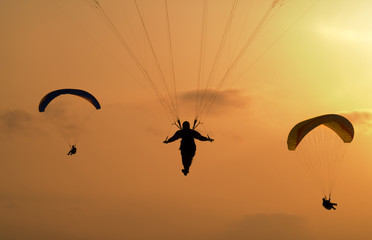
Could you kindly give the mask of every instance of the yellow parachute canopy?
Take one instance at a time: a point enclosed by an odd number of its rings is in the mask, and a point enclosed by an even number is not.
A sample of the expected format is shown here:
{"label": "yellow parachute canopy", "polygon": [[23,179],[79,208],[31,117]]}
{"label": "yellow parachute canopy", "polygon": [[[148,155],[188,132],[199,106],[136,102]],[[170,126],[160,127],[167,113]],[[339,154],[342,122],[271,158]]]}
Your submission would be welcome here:
{"label": "yellow parachute canopy", "polygon": [[323,125],[331,129],[342,139],[344,143],[349,143],[353,140],[354,134],[354,129],[352,124],[345,118],[339,115],[333,114],[328,114],[306,120],[299,123],[293,127],[288,136],[287,142],[288,150],[295,150],[303,138],[311,131],[318,126]]}

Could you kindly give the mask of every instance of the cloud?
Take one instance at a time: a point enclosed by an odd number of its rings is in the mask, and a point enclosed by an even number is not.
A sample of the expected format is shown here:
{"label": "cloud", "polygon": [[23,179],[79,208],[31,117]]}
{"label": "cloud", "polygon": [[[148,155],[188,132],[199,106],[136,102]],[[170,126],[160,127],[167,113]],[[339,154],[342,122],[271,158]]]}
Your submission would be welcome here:
{"label": "cloud", "polygon": [[240,90],[236,89],[232,89],[220,91],[207,89],[205,90],[197,91],[197,90],[185,92],[186,93],[181,94],[180,98],[180,102],[183,106],[187,106],[190,109],[194,109],[198,101],[207,106],[207,111],[210,110],[208,114],[220,114],[240,108],[243,108],[247,106],[251,100],[251,98],[247,96]]}
{"label": "cloud", "polygon": [[324,36],[333,40],[334,41],[335,40],[347,42],[352,42],[358,44],[368,44],[371,42],[372,38],[372,34],[366,29],[344,28],[338,28],[334,26],[330,26],[330,25],[327,26],[323,24],[319,29],[320,29],[320,33]]}
{"label": "cloud", "polygon": [[17,134],[28,135],[32,135],[38,132],[38,127],[36,125],[34,117],[26,111],[17,109],[18,110],[11,110],[3,111],[0,115],[0,129],[3,135],[11,136]]}
{"label": "cloud", "polygon": [[4,208],[13,209],[19,208],[19,205],[15,203],[11,202],[10,202],[6,204],[5,203]]}
{"label": "cloud", "polygon": [[354,111],[342,113],[340,114],[342,115],[348,119],[353,125],[354,127],[363,132],[370,133],[372,128],[372,110],[356,110]]}
{"label": "cloud", "polygon": [[231,225],[229,229],[219,237],[215,239],[222,240],[232,239],[237,240],[249,239],[262,240],[283,239],[290,240],[299,240],[297,239],[306,240],[313,239],[309,230],[307,227],[307,222],[305,218],[301,216],[296,215],[284,214],[256,214],[252,215],[249,215]]}

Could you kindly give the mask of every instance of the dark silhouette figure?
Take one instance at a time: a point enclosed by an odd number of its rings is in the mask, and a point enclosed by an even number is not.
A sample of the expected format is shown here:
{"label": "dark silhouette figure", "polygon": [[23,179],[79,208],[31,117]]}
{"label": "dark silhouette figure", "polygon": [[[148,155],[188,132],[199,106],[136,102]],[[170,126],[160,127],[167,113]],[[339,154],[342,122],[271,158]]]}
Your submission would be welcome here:
{"label": "dark silhouette figure", "polygon": [[201,141],[209,141],[211,142],[215,140],[208,137],[202,136],[200,133],[193,129],[190,129],[190,125],[188,121],[184,121],[182,125],[182,129],[177,131],[172,137],[167,140],[166,140],[162,143],[169,143],[181,138],[180,148],[182,159],[182,163],[184,167],[185,168],[181,170],[185,176],[189,173],[189,169],[192,163],[192,161],[196,151],[196,145],[193,139],[197,139]]}
{"label": "dark silhouette figure", "polygon": [[332,203],[331,201],[331,197],[329,197],[328,201],[325,196],[322,200],[323,200],[322,205],[325,209],[330,210],[332,209],[335,210],[337,209],[333,206],[337,206],[337,203]]}
{"label": "dark silhouette figure", "polygon": [[71,149],[68,153],[67,155],[71,155],[76,154],[77,149],[74,144],[73,146],[72,144]]}

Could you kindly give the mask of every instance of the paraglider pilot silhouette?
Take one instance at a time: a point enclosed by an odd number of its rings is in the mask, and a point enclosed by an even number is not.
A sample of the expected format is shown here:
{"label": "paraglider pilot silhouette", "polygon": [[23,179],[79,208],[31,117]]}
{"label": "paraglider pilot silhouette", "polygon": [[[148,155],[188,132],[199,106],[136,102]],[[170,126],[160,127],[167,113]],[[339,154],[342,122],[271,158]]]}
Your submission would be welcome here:
{"label": "paraglider pilot silhouette", "polygon": [[72,144],[71,149],[68,153],[67,155],[71,155],[76,154],[77,149],[75,145],[73,145]]}
{"label": "paraglider pilot silhouette", "polygon": [[331,197],[330,195],[328,200],[327,201],[326,197],[323,197],[322,201],[323,199],[322,205],[325,209],[330,210],[332,209],[335,210],[337,209],[333,206],[337,206],[337,203],[332,203],[331,201]]}
{"label": "paraglider pilot silhouette", "polygon": [[197,139],[201,141],[208,141],[212,142],[215,140],[208,137],[202,136],[200,133],[193,129],[190,129],[190,124],[188,121],[184,121],[182,125],[182,129],[177,131],[172,137],[164,141],[163,143],[169,143],[179,139],[180,138],[182,139],[180,144],[180,148],[182,159],[182,163],[184,167],[185,168],[181,170],[186,177],[189,172],[189,169],[196,151],[196,145],[194,139]]}
{"label": "paraglider pilot silhouette", "polygon": [[322,206],[328,210],[336,210],[337,203],[331,203],[331,194],[342,159],[346,149],[345,148],[347,144],[351,143],[354,137],[354,128],[351,122],[343,116],[335,114],[327,114],[320,116],[314,117],[298,123],[291,129],[287,140],[288,150],[298,152],[298,156],[310,172],[317,184],[320,191],[323,195],[322,202]]}
{"label": "paraglider pilot silhouette", "polygon": [[[92,94],[83,90],[77,89],[72,89],[66,88],[68,89],[60,89],[50,92],[43,97],[40,102],[38,108],[41,113],[46,111],[47,108],[52,101],[57,98],[64,95],[70,95],[79,97],[89,102],[97,110],[101,109],[100,103],[98,101]],[[67,155],[72,155],[76,154],[77,149],[75,144],[69,147],[71,147],[71,148]],[[72,142],[72,139],[68,139],[68,142]],[[77,137],[76,134],[75,132],[75,137]],[[56,124],[59,125],[61,124]],[[62,127],[64,126],[59,126]],[[76,143],[76,138],[75,141]]]}

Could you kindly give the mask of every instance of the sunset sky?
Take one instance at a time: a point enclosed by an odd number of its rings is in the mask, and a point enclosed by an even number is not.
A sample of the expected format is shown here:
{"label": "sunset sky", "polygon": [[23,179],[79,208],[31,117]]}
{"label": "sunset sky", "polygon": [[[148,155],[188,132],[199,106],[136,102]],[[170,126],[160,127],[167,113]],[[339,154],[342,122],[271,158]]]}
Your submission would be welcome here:
{"label": "sunset sky", "polygon": [[[0,239],[70,240],[133,239],[139,240],[208,239],[212,240],[269,239],[328,239],[372,239],[372,166],[371,160],[372,126],[372,47],[371,2],[367,0],[287,0],[276,6],[263,28],[238,62],[231,76],[218,91],[218,95],[198,131],[215,139],[214,143],[197,141],[197,151],[188,176],[183,176],[178,142],[163,144],[177,129],[168,118],[151,85],[145,80],[117,37],[90,1],[78,0],[1,0],[0,5],[0,143],[2,151],[0,173]],[[321,205],[322,194],[318,190],[314,181],[294,153],[287,149],[287,135],[295,124],[306,119],[329,113],[342,115],[351,121],[355,129],[354,141],[348,145],[331,199],[339,204],[336,211],[327,211]],[[193,121],[199,61],[203,10],[203,0],[167,0],[181,121]],[[38,112],[38,103],[47,92],[62,88],[83,89],[93,94],[101,103],[102,109],[90,112],[79,130],[76,156],[67,156],[69,145],[62,128],[56,127],[45,114]],[[132,1],[104,0],[101,5],[148,71],[156,72],[149,46],[143,47],[146,39]],[[249,29],[257,25],[257,17],[264,14],[271,1],[239,1],[214,78],[220,76],[249,36]],[[138,5],[148,29],[161,65],[166,71],[166,77],[170,77],[164,0],[138,0]],[[205,58],[205,73],[211,69],[234,0],[209,0]],[[71,110],[92,106],[72,97]],[[61,118],[67,125],[70,119]]]}

